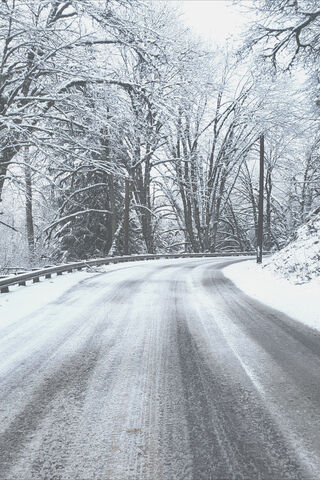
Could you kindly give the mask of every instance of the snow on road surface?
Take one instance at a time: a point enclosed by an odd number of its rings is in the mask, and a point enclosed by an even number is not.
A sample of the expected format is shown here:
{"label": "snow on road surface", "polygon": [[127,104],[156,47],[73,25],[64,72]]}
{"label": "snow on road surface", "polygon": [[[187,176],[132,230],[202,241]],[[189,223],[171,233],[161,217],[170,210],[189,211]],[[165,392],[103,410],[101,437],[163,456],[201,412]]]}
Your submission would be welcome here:
{"label": "snow on road surface", "polygon": [[66,275],[53,277],[52,279],[35,284],[27,281],[27,286],[23,287],[17,286],[10,286],[10,294],[0,294],[0,318],[1,326],[8,322],[15,321],[22,318],[38,309],[44,307],[49,303],[54,301],[71,287],[95,274],[82,271]]}
{"label": "snow on road surface", "polygon": [[224,274],[241,289],[245,293],[271,307],[275,308],[314,329],[320,330],[320,279],[316,278],[307,283],[299,284],[295,284],[284,278],[282,278],[270,268],[262,268],[262,266],[256,264],[255,260],[251,260],[232,264],[224,269]]}
{"label": "snow on road surface", "polygon": [[[13,301],[1,306],[0,337],[0,426],[0,480],[11,480],[275,480],[320,479],[320,334],[246,296],[223,276],[222,270],[234,258],[149,261],[106,268],[106,272],[83,279],[41,307],[31,310],[21,303],[23,314],[18,320],[6,319]],[[18,298],[19,290],[2,298]],[[38,284],[27,290],[40,293]]]}

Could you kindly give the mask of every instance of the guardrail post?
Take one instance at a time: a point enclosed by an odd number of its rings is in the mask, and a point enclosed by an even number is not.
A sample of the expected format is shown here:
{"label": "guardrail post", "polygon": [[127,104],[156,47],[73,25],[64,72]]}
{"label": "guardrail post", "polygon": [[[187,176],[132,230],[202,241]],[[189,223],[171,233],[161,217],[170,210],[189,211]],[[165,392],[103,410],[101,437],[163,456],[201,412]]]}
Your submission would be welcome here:
{"label": "guardrail post", "polygon": [[21,286],[26,286],[26,281],[20,281],[18,285]]}
{"label": "guardrail post", "polygon": [[35,277],[34,279],[33,277],[33,283],[39,283],[40,282],[40,278],[39,277]]}
{"label": "guardrail post", "polygon": [[0,292],[1,293],[8,293],[9,291],[9,287],[7,286],[3,286],[5,287],[1,287]]}

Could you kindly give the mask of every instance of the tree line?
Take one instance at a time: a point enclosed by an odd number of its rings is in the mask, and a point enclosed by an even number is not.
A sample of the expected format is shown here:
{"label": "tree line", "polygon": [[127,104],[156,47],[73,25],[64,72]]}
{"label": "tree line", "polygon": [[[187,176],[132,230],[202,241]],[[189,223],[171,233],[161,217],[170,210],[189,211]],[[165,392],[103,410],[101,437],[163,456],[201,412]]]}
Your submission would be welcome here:
{"label": "tree line", "polygon": [[134,0],[38,0],[6,0],[0,4],[0,202],[0,261],[2,267],[19,263],[36,264],[50,260],[62,261],[125,253],[157,252],[255,250],[257,227],[258,137],[263,132],[266,138],[265,215],[265,248],[280,249],[318,205],[320,193],[319,180],[319,41],[317,33],[320,15],[315,1],[259,0],[254,7],[260,17],[237,49],[207,47],[194,37],[183,24],[171,3]]}

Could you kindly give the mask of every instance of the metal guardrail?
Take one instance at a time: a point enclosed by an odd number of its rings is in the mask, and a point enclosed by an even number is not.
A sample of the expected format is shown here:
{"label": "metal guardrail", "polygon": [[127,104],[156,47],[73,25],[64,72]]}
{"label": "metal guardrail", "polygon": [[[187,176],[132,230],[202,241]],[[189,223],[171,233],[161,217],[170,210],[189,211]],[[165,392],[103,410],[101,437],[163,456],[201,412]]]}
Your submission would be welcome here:
{"label": "metal guardrail", "polygon": [[255,255],[255,252],[234,252],[212,253],[204,253],[156,254],[133,255],[109,257],[65,264],[57,266],[52,266],[39,269],[33,269],[27,272],[4,278],[0,278],[0,293],[9,293],[9,287],[15,285],[25,286],[27,281],[31,281],[36,284],[40,281],[40,277],[51,278],[52,274],[62,275],[65,271],[69,273],[75,270],[81,270],[84,268],[92,266],[98,266],[133,261],[178,258],[191,258],[214,257],[237,256],[250,256]]}

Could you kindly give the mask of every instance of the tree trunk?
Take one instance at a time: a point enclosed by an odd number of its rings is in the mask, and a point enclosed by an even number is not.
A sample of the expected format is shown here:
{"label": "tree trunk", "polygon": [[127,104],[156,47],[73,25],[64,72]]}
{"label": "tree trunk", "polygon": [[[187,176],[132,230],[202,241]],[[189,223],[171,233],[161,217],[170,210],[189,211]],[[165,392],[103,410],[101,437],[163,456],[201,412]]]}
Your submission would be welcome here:
{"label": "tree trunk", "polygon": [[33,215],[32,194],[32,180],[30,164],[29,155],[29,147],[24,147],[24,154],[25,186],[25,191],[26,195],[25,200],[26,222],[27,240],[28,244],[29,258],[32,263],[34,256],[35,250],[34,227]]}
{"label": "tree trunk", "polygon": [[259,192],[258,215],[258,226],[257,249],[257,263],[262,263],[263,238],[264,214],[263,202],[264,200],[264,190],[263,192],[264,186],[264,137],[263,133],[260,137],[260,157],[259,180]]}
{"label": "tree trunk", "polygon": [[2,200],[2,194],[4,183],[6,178],[7,172],[8,167],[15,154],[17,153],[18,149],[19,148],[8,147],[4,146],[3,148],[2,146],[2,152],[0,156],[0,203]]}
{"label": "tree trunk", "polygon": [[271,203],[272,181],[272,168],[268,163],[266,174],[265,182],[266,202],[266,218],[267,240],[267,248],[270,248],[272,242],[271,229]]}
{"label": "tree trunk", "polygon": [[308,156],[307,161],[307,163],[304,171],[302,187],[301,196],[301,204],[300,208],[301,218],[301,223],[305,223],[307,216],[308,211],[307,206],[307,195],[308,189],[309,173],[311,160],[311,156]]}
{"label": "tree trunk", "polygon": [[129,225],[130,203],[130,186],[129,179],[126,178],[125,183],[125,196],[124,217],[124,255],[128,255],[129,253]]}
{"label": "tree trunk", "polygon": [[227,175],[225,167],[224,166],[224,170],[221,174],[221,176],[218,195],[216,200],[216,204],[214,208],[214,220],[212,234],[212,238],[211,251],[216,253],[217,243],[218,229],[219,225],[221,209],[222,198],[225,190],[225,185],[227,177]]}
{"label": "tree trunk", "polygon": [[110,234],[111,239],[110,244],[110,249],[113,242],[114,237],[116,229],[116,215],[115,196],[114,179],[113,175],[109,175],[108,178],[109,195],[110,201],[110,209],[112,213],[110,214],[111,226],[110,228],[111,232],[111,236]]}

